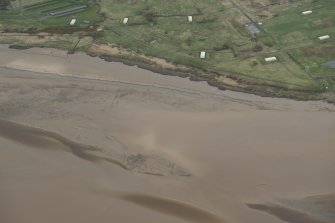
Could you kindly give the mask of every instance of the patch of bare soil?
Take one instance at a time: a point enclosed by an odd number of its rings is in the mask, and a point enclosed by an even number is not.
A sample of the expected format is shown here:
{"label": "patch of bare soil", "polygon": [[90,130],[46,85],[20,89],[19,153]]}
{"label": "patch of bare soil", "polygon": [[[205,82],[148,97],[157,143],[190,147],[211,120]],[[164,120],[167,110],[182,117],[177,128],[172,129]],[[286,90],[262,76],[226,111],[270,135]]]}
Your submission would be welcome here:
{"label": "patch of bare soil", "polygon": [[302,53],[303,52],[305,56],[322,56],[335,55],[335,47],[321,47],[319,48],[306,48],[302,49]]}
{"label": "patch of bare soil", "polygon": [[215,78],[217,81],[226,85],[237,87],[244,87],[244,85],[239,83],[236,81],[228,77],[224,76],[219,76]]}
{"label": "patch of bare soil", "polygon": [[316,28],[325,28],[332,27],[334,24],[332,20],[331,19],[328,19],[324,20],[318,20],[313,23],[313,26]]}
{"label": "patch of bare soil", "polygon": [[33,45],[41,45],[48,42],[61,41],[65,41],[72,37],[68,36],[70,35],[60,35],[56,34],[50,35],[49,33],[41,32],[42,33],[38,33],[35,35],[20,33],[2,33],[0,37],[0,42],[8,42],[12,43],[15,42],[21,44],[25,44],[30,46]]}
{"label": "patch of bare soil", "polygon": [[116,55],[135,56],[139,56],[139,57],[155,64],[162,68],[167,69],[175,69],[177,66],[163,59],[153,57],[149,57],[144,55],[139,55],[136,53],[129,50],[118,47],[110,44],[104,45],[92,44],[90,48],[89,47],[89,52],[97,54]]}
{"label": "patch of bare soil", "polygon": [[137,4],[138,0],[128,0],[127,3],[131,5]]}

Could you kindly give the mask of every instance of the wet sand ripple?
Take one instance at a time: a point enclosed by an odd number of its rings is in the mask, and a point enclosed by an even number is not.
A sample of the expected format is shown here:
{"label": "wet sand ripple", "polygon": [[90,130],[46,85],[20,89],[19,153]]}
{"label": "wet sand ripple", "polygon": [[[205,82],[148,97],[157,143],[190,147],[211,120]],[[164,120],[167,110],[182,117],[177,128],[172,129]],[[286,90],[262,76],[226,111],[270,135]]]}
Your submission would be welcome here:
{"label": "wet sand ripple", "polygon": [[191,222],[202,223],[206,222],[207,223],[224,223],[225,221],[218,216],[206,210],[193,206],[189,204],[178,201],[160,197],[142,194],[128,193],[122,193],[117,195],[120,199],[127,201],[145,208],[149,209],[169,215],[186,220]]}

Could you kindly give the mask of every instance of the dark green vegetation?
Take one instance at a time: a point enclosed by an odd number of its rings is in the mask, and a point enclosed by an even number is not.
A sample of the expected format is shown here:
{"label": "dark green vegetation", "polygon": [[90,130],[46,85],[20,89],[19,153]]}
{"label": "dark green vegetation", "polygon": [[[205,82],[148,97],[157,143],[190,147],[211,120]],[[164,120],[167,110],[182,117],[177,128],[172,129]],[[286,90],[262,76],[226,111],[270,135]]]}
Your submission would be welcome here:
{"label": "dark green vegetation", "polygon": [[[92,43],[103,45],[111,44],[143,55],[161,58],[171,63],[185,65],[193,69],[198,75],[210,78],[226,75],[239,82],[239,87],[252,92],[261,92],[278,96],[294,96],[300,98],[326,98],[334,101],[335,83],[335,69],[322,64],[335,60],[335,5],[333,0],[189,0],[180,1],[174,0],[169,1],[163,0],[102,0],[98,1],[78,0],[69,1],[61,0],[51,0],[26,5],[1,12],[0,17],[1,24],[17,31],[30,29],[58,33],[66,32],[83,35],[89,33],[92,38],[87,47]],[[57,17],[50,16],[50,13],[69,9],[83,5],[88,5],[84,10],[76,13]],[[276,56],[278,61],[269,63],[265,62],[264,57]],[[206,51],[206,59],[199,59],[199,51]],[[329,35],[330,39],[321,41],[317,38],[323,35]],[[69,21],[75,17],[78,22],[73,26],[69,26]],[[305,10],[312,10],[313,14],[301,15]],[[125,17],[129,18],[127,25],[122,23]],[[186,16],[193,16],[193,21],[189,22]],[[104,31],[98,33],[97,27]],[[308,96],[301,93],[308,92]]]}
{"label": "dark green vegetation", "polygon": [[3,9],[7,9],[10,5],[11,0],[0,0],[0,10]]}

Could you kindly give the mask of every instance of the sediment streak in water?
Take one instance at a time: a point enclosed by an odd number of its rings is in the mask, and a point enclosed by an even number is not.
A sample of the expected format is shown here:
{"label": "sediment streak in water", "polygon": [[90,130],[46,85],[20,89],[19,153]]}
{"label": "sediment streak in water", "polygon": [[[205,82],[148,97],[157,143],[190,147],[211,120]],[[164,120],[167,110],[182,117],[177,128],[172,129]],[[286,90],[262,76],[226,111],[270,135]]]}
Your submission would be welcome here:
{"label": "sediment streak in water", "polygon": [[56,133],[16,123],[0,119],[0,136],[35,148],[52,149],[59,149],[64,150],[70,152],[74,155],[82,159],[93,162],[105,161],[116,165],[124,169],[128,169],[125,165],[120,162],[111,158],[98,155],[92,153],[101,153],[103,150],[99,148],[74,142]]}

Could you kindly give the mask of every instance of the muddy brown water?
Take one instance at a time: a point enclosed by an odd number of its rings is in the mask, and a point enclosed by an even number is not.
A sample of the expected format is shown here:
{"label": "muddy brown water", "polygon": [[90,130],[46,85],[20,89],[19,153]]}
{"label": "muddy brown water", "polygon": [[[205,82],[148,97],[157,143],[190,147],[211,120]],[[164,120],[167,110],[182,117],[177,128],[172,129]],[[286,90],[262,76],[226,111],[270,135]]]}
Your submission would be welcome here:
{"label": "muddy brown water", "polygon": [[[335,106],[319,102],[301,102],[283,99],[264,98],[235,92],[219,91],[201,82],[191,82],[186,79],[164,76],[116,63],[108,63],[78,53],[67,57],[65,52],[49,49],[35,49],[17,51],[0,46],[0,221],[7,223],[106,222],[142,222],[183,223],[187,222],[270,223],[332,222],[332,197],[335,192],[335,152]],[[165,170],[164,175],[147,175],[125,169],[106,161],[106,157],[117,160],[128,154],[133,154],[135,158],[149,157],[143,171]],[[192,174],[187,176],[167,174],[170,170],[176,170],[177,165]]]}

